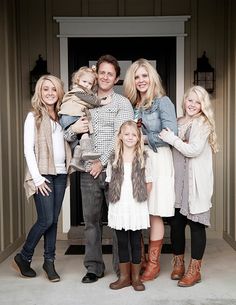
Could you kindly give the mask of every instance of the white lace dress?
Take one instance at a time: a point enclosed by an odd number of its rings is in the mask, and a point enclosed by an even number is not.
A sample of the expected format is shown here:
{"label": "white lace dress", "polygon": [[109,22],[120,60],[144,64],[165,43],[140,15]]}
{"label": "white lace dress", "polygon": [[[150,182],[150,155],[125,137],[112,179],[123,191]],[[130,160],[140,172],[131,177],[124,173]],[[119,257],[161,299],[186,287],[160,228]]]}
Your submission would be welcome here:
{"label": "white lace dress", "polygon": [[[150,227],[148,206],[146,201],[142,202],[138,202],[133,198],[132,183],[131,177],[132,167],[132,163],[128,162],[124,162],[124,180],[121,189],[121,193],[120,200],[115,203],[109,203],[108,212],[108,226],[117,230],[125,229],[126,230],[134,230],[146,229]],[[152,182],[152,178],[150,174],[151,170],[150,160],[147,157],[146,170],[145,168],[146,176],[146,182]],[[111,176],[111,167],[112,166],[108,165],[107,170],[107,177],[105,181],[110,182]]]}

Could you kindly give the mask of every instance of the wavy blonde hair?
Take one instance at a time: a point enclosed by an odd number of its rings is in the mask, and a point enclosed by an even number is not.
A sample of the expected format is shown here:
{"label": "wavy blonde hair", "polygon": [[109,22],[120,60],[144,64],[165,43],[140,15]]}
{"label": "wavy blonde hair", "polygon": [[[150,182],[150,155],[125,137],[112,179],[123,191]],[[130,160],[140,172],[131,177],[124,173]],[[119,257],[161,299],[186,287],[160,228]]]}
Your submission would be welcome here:
{"label": "wavy blonde hair", "polygon": [[124,148],[122,138],[123,134],[127,128],[132,127],[134,128],[137,134],[138,140],[135,147],[134,152],[134,158],[136,157],[140,163],[142,169],[145,165],[144,154],[144,143],[141,128],[138,127],[136,122],[131,120],[128,121],[124,122],[119,129],[118,133],[116,137],[115,146],[115,157],[112,166],[115,168],[119,167],[123,162],[123,156]]}
{"label": "wavy blonde hair", "polygon": [[43,114],[47,113],[50,116],[46,105],[42,97],[42,89],[43,83],[47,80],[51,82],[56,89],[57,95],[58,93],[58,100],[55,106],[56,119],[58,119],[58,111],[60,110],[60,106],[64,95],[63,83],[60,79],[55,76],[51,75],[42,75],[36,83],[35,92],[31,100],[31,104],[33,109],[34,116],[35,116],[36,125],[38,128],[42,120]]}
{"label": "wavy blonde hair", "polygon": [[140,94],[136,88],[135,81],[135,75],[137,71],[140,67],[142,67],[146,70],[150,80],[150,85],[147,91],[145,101],[143,105],[144,108],[150,108],[155,97],[161,97],[165,95],[166,94],[164,89],[162,85],[162,82],[160,76],[156,70],[151,64],[149,61],[143,58],[141,58],[131,64],[126,73],[123,85],[124,90],[124,94],[131,102],[134,106],[138,103],[140,102],[141,98]]}
{"label": "wavy blonde hair", "polygon": [[203,87],[199,86],[191,86],[185,93],[183,99],[182,107],[184,115],[186,114],[185,103],[186,100],[191,93],[195,93],[197,96],[198,100],[201,104],[201,111],[200,116],[204,117],[204,120],[209,124],[211,131],[208,140],[213,152],[215,153],[218,151],[217,134],[216,136],[215,125],[214,114],[212,105],[210,97],[208,93]]}
{"label": "wavy blonde hair", "polygon": [[72,84],[72,88],[78,85],[79,85],[80,77],[81,79],[82,75],[87,74],[87,73],[92,75],[94,79],[94,82],[92,88],[93,90],[97,83],[97,79],[96,66],[93,66],[90,68],[86,66],[82,66],[79,70],[75,71],[72,75],[72,80],[71,78]]}

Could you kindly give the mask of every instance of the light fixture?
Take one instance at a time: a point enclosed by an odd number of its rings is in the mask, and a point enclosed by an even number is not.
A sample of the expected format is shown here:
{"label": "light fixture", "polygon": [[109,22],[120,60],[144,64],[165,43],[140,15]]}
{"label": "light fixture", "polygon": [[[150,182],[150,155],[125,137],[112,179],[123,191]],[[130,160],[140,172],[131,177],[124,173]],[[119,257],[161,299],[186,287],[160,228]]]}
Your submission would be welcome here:
{"label": "light fixture", "polygon": [[41,55],[39,55],[37,60],[36,63],[35,67],[30,72],[30,91],[31,95],[33,95],[35,91],[35,87],[38,80],[42,75],[46,75],[51,73],[47,72],[47,61],[43,59]]}
{"label": "light fixture", "polygon": [[198,58],[197,61],[197,70],[194,71],[194,84],[197,85],[204,87],[209,93],[212,93],[214,90],[215,72],[213,67],[209,64],[209,60],[206,56],[206,52],[204,50],[202,57]]}

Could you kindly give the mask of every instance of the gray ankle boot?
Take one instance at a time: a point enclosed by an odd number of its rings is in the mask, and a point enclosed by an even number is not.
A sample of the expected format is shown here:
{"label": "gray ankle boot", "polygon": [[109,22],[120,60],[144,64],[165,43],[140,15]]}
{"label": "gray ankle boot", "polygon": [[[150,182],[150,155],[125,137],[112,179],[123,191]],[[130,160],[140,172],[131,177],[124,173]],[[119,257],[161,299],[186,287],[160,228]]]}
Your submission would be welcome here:
{"label": "gray ankle boot", "polygon": [[89,138],[83,139],[83,137],[80,141],[80,145],[82,154],[82,159],[83,161],[99,159],[98,158],[102,155],[98,153],[93,151],[92,142],[91,138]]}
{"label": "gray ankle boot", "polygon": [[12,266],[13,266],[13,268],[19,272],[21,276],[25,277],[32,278],[36,276],[36,272],[30,267],[31,262],[28,261],[23,259],[22,255],[19,252],[14,258]]}
{"label": "gray ankle boot", "polygon": [[57,282],[60,281],[60,277],[56,271],[55,268],[54,261],[49,260],[45,260],[43,266],[43,268],[49,281],[53,282]]}
{"label": "gray ankle boot", "polygon": [[85,171],[84,162],[82,160],[82,151],[80,146],[78,145],[77,145],[74,150],[73,155],[73,157],[70,163],[70,166],[74,168],[75,170],[80,171]]}

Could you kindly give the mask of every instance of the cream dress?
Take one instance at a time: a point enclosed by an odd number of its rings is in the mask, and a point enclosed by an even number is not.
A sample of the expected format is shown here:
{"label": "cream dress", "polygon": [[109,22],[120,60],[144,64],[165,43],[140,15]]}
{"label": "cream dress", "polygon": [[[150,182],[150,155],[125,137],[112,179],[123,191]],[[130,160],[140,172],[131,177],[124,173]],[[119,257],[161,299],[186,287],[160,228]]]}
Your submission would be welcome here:
{"label": "cream dress", "polygon": [[[146,229],[150,227],[148,206],[146,201],[142,202],[138,202],[133,198],[132,185],[131,175],[132,169],[132,162],[124,162],[124,178],[123,183],[121,189],[121,193],[120,200],[115,203],[109,203],[108,212],[108,226],[117,230],[125,229],[126,230],[137,230]],[[145,173],[146,173],[146,182],[152,182],[151,171],[151,165],[150,160],[151,159],[147,158]],[[111,178],[111,166],[112,165],[108,164],[107,171],[107,175],[106,182],[110,182]]]}
{"label": "cream dress", "polygon": [[148,202],[149,212],[150,215],[166,217],[174,216],[175,194],[174,183],[174,170],[172,152],[170,148],[166,146],[157,148],[158,152],[156,153],[145,144],[145,147],[151,160],[152,168],[151,176],[153,177],[152,190],[149,196]]}

